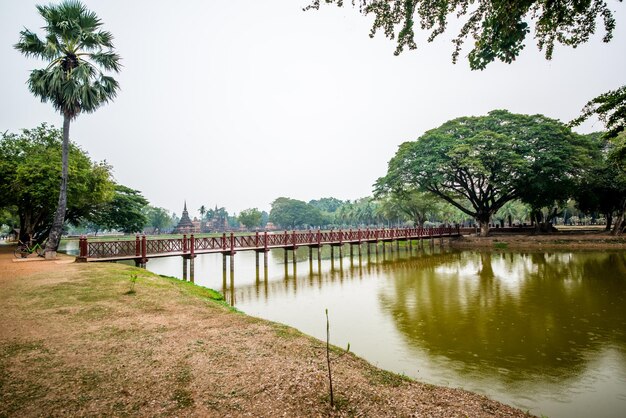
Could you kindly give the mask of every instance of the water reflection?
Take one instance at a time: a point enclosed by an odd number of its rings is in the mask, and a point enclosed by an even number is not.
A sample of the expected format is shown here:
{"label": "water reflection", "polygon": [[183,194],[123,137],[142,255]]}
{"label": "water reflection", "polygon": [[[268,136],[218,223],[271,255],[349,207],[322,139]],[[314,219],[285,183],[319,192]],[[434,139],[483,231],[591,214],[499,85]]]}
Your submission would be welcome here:
{"label": "water reflection", "polygon": [[501,374],[501,378],[508,381],[556,377],[565,378],[581,372],[590,352],[598,351],[609,345],[625,346],[624,336],[626,312],[624,293],[626,260],[625,254],[600,254],[576,257],[571,254],[550,254],[462,253],[458,262],[429,268],[397,269],[394,275],[393,287],[387,289],[378,296],[385,312],[392,316],[396,327],[405,337],[406,344],[420,351],[426,350],[432,355],[443,355],[464,372],[477,370],[481,373],[488,367]]}

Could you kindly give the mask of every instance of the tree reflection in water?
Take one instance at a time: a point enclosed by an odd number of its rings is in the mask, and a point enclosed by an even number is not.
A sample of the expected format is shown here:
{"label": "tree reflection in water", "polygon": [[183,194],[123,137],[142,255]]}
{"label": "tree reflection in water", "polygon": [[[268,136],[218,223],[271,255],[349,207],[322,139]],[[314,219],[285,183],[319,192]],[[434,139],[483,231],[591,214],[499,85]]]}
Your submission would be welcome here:
{"label": "tree reflection in water", "polygon": [[464,252],[455,255],[456,260],[441,264],[423,265],[398,269],[394,272],[392,291],[387,288],[379,295],[380,302],[410,346],[434,356],[445,356],[463,373],[489,367],[503,379],[511,381],[552,377],[562,379],[575,376],[584,370],[590,354],[615,345],[625,354],[626,305],[625,301],[626,255],[622,253],[571,254],[567,253],[528,253]]}

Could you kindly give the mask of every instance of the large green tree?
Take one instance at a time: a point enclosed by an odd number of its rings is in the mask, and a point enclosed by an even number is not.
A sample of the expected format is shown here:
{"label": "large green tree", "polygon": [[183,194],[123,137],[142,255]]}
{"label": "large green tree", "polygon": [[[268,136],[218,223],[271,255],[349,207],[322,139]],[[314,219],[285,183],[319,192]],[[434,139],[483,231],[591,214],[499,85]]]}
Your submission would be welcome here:
{"label": "large green tree", "polygon": [[[584,44],[595,33],[598,20],[602,21],[605,32],[603,42],[610,42],[616,22],[606,0],[585,0],[563,1],[533,0],[352,0],[352,5],[358,4],[361,14],[374,16],[370,37],[381,31],[390,39],[396,39],[397,45],[395,55],[401,53],[405,48],[416,49],[416,27],[429,32],[428,43],[446,31],[449,20],[465,18],[458,35],[453,39],[454,49],[452,57],[455,63],[465,42],[470,36],[473,47],[468,56],[471,69],[483,69],[491,62],[497,59],[509,63],[515,60],[525,46],[525,40],[533,25],[538,48],[545,51],[546,58],[550,60],[556,43],[574,47]],[[321,0],[313,0],[306,9],[319,9]],[[343,6],[345,0],[325,0],[323,2]]]}
{"label": "large green tree", "polygon": [[256,208],[245,209],[245,210],[241,211],[237,219],[242,224],[248,229],[252,229],[252,228],[260,226],[262,219],[262,213]]}
{"label": "large green tree", "polygon": [[322,219],[320,210],[313,206],[299,200],[283,197],[279,197],[272,202],[269,216],[269,220],[275,224],[285,228],[292,228],[319,225]]}
{"label": "large green tree", "polygon": [[156,229],[154,230],[160,232],[166,230],[174,226],[179,221],[174,219],[175,215],[171,215],[166,209],[157,207],[149,206],[144,207],[144,213],[147,217],[147,221],[146,225]]}
{"label": "large green tree", "polygon": [[32,70],[28,79],[28,89],[43,102],[50,102],[63,116],[63,132],[62,165],[58,202],[46,249],[46,258],[54,257],[59,244],[63,227],[67,213],[69,139],[70,122],[83,112],[88,113],[92,112],[115,97],[119,87],[117,81],[102,71],[118,72],[120,68],[120,58],[113,50],[113,37],[110,32],[101,30],[102,23],[95,13],[88,10],[78,1],[67,0],[57,5],[37,6],[37,10],[45,22],[45,35],[43,39],[28,29],[21,31],[19,40],[14,47],[28,57],[35,57],[47,62],[46,68]]}
{"label": "large green tree", "polygon": [[512,114],[504,110],[498,110],[481,117],[463,117],[447,122],[440,127],[427,132],[417,140],[401,144],[397,153],[390,161],[387,175],[377,181],[377,189],[396,193],[417,188],[435,194],[468,215],[478,220],[481,226],[481,235],[488,235],[490,218],[507,202],[518,198],[540,207],[569,193],[573,184],[573,178],[581,174],[587,154],[582,138],[560,122],[541,115],[524,115]]}
{"label": "large green tree", "polygon": [[[62,134],[60,130],[48,127],[44,124],[34,129],[23,130],[21,134],[3,133],[0,140],[0,208],[15,210],[19,218],[21,240],[25,241],[31,238],[41,243],[48,234],[53,222],[55,202],[58,197],[57,188],[57,180],[61,173],[62,147]],[[67,222],[75,224],[87,218],[100,206],[113,197],[114,184],[111,178],[111,167],[104,163],[96,163],[91,161],[87,154],[71,142],[69,148],[70,159],[68,169],[70,182],[68,188]]]}
{"label": "large green tree", "polygon": [[127,233],[141,232],[148,222],[148,218],[145,213],[145,209],[149,202],[138,191],[122,185],[115,185],[114,192],[112,199],[97,208],[89,218],[90,221],[104,229],[115,229]]}

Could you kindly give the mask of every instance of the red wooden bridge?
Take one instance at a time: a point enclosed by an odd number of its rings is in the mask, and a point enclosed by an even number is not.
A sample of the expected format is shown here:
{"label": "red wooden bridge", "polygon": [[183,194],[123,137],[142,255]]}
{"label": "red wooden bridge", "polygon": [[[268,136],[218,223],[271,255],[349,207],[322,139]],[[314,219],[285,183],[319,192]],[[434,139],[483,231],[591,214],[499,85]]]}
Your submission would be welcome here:
{"label": "red wooden bridge", "polygon": [[137,235],[135,240],[101,241],[90,241],[84,236],[80,238],[77,261],[90,262],[133,260],[139,265],[145,264],[149,258],[177,256],[192,258],[199,254],[219,253],[232,256],[238,251],[247,251],[266,252],[272,249],[280,248],[293,251],[299,247],[319,248],[324,245],[341,246],[345,244],[356,245],[371,243],[420,240],[459,236],[459,229],[455,227],[438,227],[433,228],[363,229],[345,231],[339,230],[323,231],[319,230],[295,231],[279,233],[259,232],[252,234],[238,235],[225,233],[221,236],[197,238],[193,235],[172,239],[148,239],[144,236]]}

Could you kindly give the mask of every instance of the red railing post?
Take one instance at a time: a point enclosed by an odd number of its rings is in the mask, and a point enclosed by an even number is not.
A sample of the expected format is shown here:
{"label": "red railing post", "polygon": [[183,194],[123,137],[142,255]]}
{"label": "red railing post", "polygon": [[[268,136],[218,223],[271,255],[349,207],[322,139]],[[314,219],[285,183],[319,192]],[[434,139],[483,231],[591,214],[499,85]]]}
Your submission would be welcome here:
{"label": "red railing post", "polygon": [[145,234],[142,236],[141,243],[141,255],[144,262],[147,260],[147,242]]}
{"label": "red railing post", "polygon": [[292,232],[292,239],[294,248],[294,250],[297,245],[297,239],[296,232],[294,229]]}
{"label": "red railing post", "polygon": [[258,248],[259,246],[259,233],[260,232],[256,231],[255,236],[255,248]]}
{"label": "red railing post", "polygon": [[224,231],[222,238],[222,244],[221,246],[223,250],[226,250],[227,246],[226,241],[226,234]]}
{"label": "red railing post", "polygon": [[79,240],[79,257],[82,258],[87,258],[87,238],[83,235],[82,234]]}
{"label": "red railing post", "polygon": [[340,228],[339,233],[339,244],[341,245],[343,242],[343,232]]}
{"label": "red railing post", "polygon": [[321,245],[321,230],[322,229],[318,228],[317,235],[317,244],[320,245]]}
{"label": "red railing post", "polygon": [[285,229],[283,237],[283,245],[286,246],[288,242],[288,233]]}
{"label": "red railing post", "polygon": [[264,231],[264,248],[266,252],[268,249],[268,235],[267,231]]}
{"label": "red railing post", "polygon": [[191,234],[190,239],[190,251],[191,257],[194,257],[195,255],[195,241],[194,234]]}
{"label": "red railing post", "polygon": [[135,256],[138,257],[139,257],[141,253],[141,249],[140,238],[139,234],[136,235],[135,250]]}
{"label": "red railing post", "polygon": [[232,231],[230,234],[230,248],[231,254],[234,254],[234,248],[235,244],[234,239],[234,234]]}
{"label": "red railing post", "polygon": [[183,234],[182,243],[183,254],[184,253],[186,253],[188,249],[187,244],[187,238],[186,234]]}

